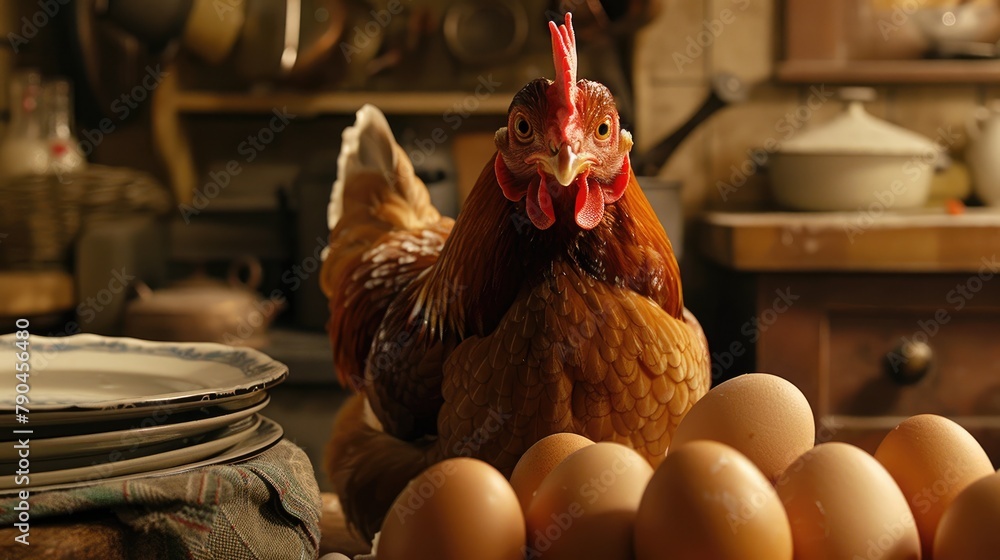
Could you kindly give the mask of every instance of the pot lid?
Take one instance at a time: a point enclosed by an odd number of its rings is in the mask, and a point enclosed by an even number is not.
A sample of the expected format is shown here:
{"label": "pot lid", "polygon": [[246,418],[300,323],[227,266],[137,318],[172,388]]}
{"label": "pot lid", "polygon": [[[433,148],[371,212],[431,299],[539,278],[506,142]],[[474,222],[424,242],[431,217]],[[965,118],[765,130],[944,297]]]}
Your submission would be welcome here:
{"label": "pot lid", "polygon": [[850,100],[845,110],[829,122],[797,135],[783,144],[779,150],[782,153],[806,154],[829,153],[860,155],[937,155],[939,149],[935,143],[921,135],[873,116],[865,110],[860,100]]}

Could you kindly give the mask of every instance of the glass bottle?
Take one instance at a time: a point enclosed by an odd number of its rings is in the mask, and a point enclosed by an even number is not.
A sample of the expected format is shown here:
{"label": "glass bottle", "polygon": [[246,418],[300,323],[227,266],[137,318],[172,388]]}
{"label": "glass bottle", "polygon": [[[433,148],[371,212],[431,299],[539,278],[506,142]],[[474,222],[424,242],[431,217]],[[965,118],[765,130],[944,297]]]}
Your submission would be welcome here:
{"label": "glass bottle", "polygon": [[5,136],[0,145],[0,179],[7,179],[19,176],[47,173],[49,165],[49,150],[43,134],[43,126],[41,100],[41,75],[33,70],[17,74],[11,81],[10,90],[10,110],[11,120]]}
{"label": "glass bottle", "polygon": [[71,84],[66,80],[58,79],[47,82],[43,88],[43,96],[47,126],[46,138],[48,143],[49,159],[49,173],[60,175],[81,170],[86,166],[86,161],[73,131],[73,116],[71,96]]}

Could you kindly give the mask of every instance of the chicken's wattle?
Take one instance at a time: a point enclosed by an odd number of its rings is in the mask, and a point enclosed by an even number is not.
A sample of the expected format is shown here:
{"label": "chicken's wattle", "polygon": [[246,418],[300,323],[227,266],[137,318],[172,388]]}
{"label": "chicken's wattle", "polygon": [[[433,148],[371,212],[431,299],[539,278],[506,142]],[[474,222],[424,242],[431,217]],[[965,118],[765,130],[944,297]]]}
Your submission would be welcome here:
{"label": "chicken's wattle", "polygon": [[574,181],[565,187],[561,186],[555,179],[539,169],[538,174],[525,184],[514,177],[505,163],[501,154],[497,154],[494,164],[497,179],[505,198],[515,203],[526,198],[525,211],[534,226],[540,230],[546,230],[556,222],[556,201],[569,194],[575,199],[574,218],[577,225],[586,230],[594,229],[603,219],[605,205],[618,201],[624,193],[629,181],[630,173],[630,163],[628,155],[624,157],[621,169],[611,184],[603,184],[593,177],[586,171],[577,176]]}

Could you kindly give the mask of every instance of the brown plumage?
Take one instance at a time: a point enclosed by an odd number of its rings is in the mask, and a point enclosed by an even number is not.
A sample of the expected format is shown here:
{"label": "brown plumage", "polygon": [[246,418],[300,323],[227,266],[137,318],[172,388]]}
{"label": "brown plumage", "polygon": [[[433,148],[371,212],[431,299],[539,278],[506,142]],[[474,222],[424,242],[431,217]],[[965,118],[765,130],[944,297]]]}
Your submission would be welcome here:
{"label": "brown plumage", "polygon": [[409,480],[430,463],[461,454],[486,460],[508,475],[522,453],[537,440],[552,433],[570,431],[596,440],[621,442],[636,449],[654,465],[662,459],[678,421],[710,385],[708,350],[699,325],[684,308],[677,263],[668,239],[629,167],[630,135],[619,127],[612,96],[602,84],[575,79],[575,41],[567,18],[566,27],[552,30],[560,81],[537,80],[524,87],[511,104],[507,126],[496,133],[498,152],[486,165],[455,224],[430,207],[428,196],[380,113],[371,106],[359,111],[357,124],[347,130],[331,207],[331,248],[320,279],[331,302],[330,332],[340,379],[359,390],[359,397],[339,416],[328,451],[328,468],[350,519],[368,538],[377,530],[392,500]]}

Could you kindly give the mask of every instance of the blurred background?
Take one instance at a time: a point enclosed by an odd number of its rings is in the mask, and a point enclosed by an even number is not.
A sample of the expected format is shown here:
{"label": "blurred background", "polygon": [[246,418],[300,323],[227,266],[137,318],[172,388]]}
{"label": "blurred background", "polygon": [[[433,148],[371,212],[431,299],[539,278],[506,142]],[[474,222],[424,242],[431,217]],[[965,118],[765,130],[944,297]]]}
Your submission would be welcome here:
{"label": "blurred background", "polygon": [[580,44],[580,76],[608,84],[636,141],[635,172],[681,257],[686,303],[705,325],[712,350],[714,382],[755,369],[781,374],[800,385],[832,436],[867,446],[902,416],[929,411],[959,418],[1000,460],[1000,287],[992,282],[1000,239],[1000,157],[1000,5],[983,0],[564,0],[1,0],[0,5],[0,312],[0,331],[13,330],[13,318],[30,316],[43,334],[99,333],[165,340],[210,340],[259,348],[291,366],[290,380],[275,391],[269,412],[315,460],[321,455],[333,413],[345,395],[336,385],[324,326],[328,312],[317,279],[326,233],[326,210],[341,134],[363,102],[381,107],[443,213],[454,216],[493,149],[493,139],[514,93],[529,79],[553,75],[547,23],[572,10]]}

